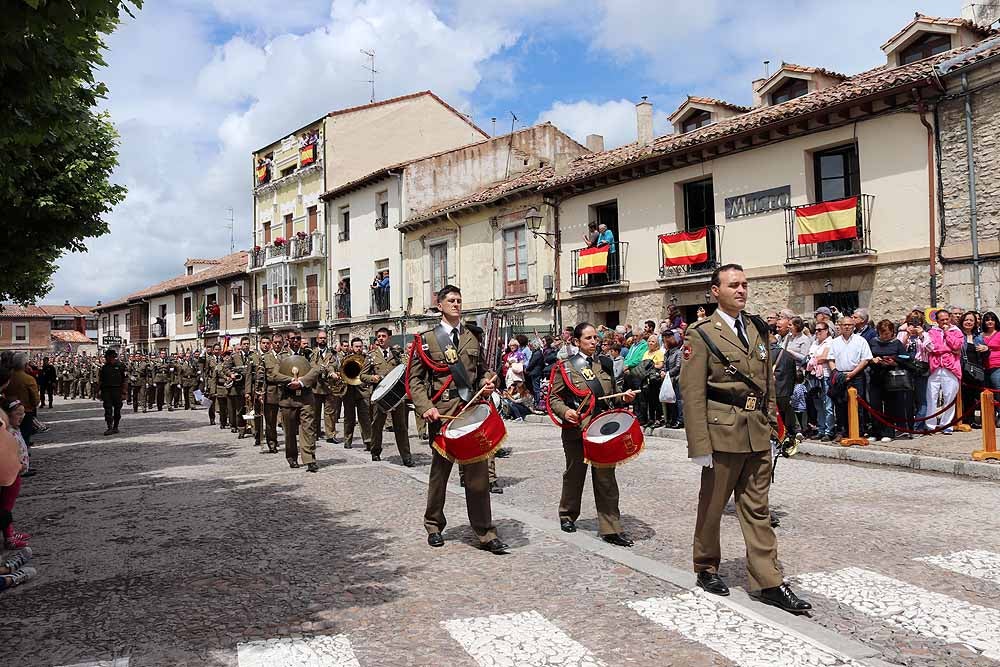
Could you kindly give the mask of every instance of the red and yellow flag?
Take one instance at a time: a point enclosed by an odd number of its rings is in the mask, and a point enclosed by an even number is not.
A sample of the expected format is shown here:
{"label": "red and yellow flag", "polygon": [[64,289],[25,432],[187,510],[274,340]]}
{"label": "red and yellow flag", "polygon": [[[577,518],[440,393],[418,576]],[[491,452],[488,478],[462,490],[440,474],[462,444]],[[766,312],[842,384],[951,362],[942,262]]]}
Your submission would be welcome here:
{"label": "red and yellow flag", "polygon": [[858,196],[844,199],[795,208],[798,230],[798,244],[811,244],[846,239],[852,239],[857,237],[857,220]]}
{"label": "red and yellow flag", "polygon": [[304,167],[313,163],[316,157],[316,144],[308,144],[300,149],[300,166]]}
{"label": "red and yellow flag", "polygon": [[261,165],[255,168],[257,169],[255,171],[258,184],[264,183],[267,179],[268,172],[267,165]]}
{"label": "red and yellow flag", "polygon": [[607,273],[608,257],[610,246],[604,246],[589,248],[580,250],[577,267],[577,275],[598,274]]}
{"label": "red and yellow flag", "polygon": [[659,240],[662,248],[665,266],[673,266],[699,264],[708,261],[707,228],[692,232],[682,232],[660,235]]}

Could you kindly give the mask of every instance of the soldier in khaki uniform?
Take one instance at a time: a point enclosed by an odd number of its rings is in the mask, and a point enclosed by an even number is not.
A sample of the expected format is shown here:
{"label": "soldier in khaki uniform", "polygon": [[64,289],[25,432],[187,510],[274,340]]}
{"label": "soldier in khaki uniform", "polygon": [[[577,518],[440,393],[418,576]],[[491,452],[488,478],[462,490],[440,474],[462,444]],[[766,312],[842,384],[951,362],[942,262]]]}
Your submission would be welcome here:
{"label": "soldier in khaki uniform", "polygon": [[[255,383],[257,392],[259,396],[257,406],[262,405],[263,441],[266,445],[266,449],[262,448],[261,453],[277,453],[277,421],[281,396],[281,388],[275,379],[278,372],[279,358],[272,347],[272,339],[262,337],[255,367],[256,374]],[[257,426],[256,433],[257,445],[262,443],[259,426]],[[280,346],[280,335],[275,335],[274,338]]]}
{"label": "soldier in khaki uniform", "polygon": [[198,384],[199,374],[196,360],[190,352],[186,352],[180,364],[180,376],[181,390],[183,394],[184,404],[184,410],[191,410],[197,409],[197,405],[194,400],[193,393]]}
{"label": "soldier in khaki uniform", "polygon": [[[612,398],[613,402],[597,400],[593,409],[584,416],[581,412],[581,399],[566,386],[566,377],[579,392],[591,392],[588,381],[599,383],[601,396],[616,393],[613,365],[608,357],[598,357],[598,337],[596,329],[592,324],[586,322],[576,325],[573,335],[579,353],[557,364],[549,398],[551,411],[560,419],[573,427],[561,429],[562,441],[566,460],[559,511],[561,529],[566,532],[575,532],[588,468],[583,453],[583,431],[597,415],[604,411],[634,401],[637,392],[629,390],[621,401]],[[620,518],[619,491],[614,467],[591,467],[591,472],[599,525],[599,533],[604,541],[618,546],[631,547],[634,543],[623,534]]]}
{"label": "soldier in khaki uniform", "polygon": [[711,291],[720,304],[714,315],[689,326],[685,333],[680,379],[681,394],[684,398],[685,425],[689,457],[702,468],[693,552],[694,568],[699,586],[711,594],[728,595],[730,591],[718,572],[721,559],[720,522],[724,508],[732,495],[745,541],[751,594],[761,601],[796,614],[812,609],[809,603],[798,598],[784,582],[778,563],[776,538],[769,519],[768,495],[772,471],[771,433],[777,429],[771,359],[765,322],[758,317],[743,314],[749,289],[742,267],[731,263],[717,268],[711,276]]}
{"label": "soldier in khaki uniform", "polygon": [[[388,347],[392,332],[386,327],[382,327],[376,331],[376,349],[370,354],[372,374],[362,379],[376,385],[398,366],[403,363],[399,355]],[[408,409],[405,401],[401,401],[391,412],[394,437],[403,465],[409,467],[414,467],[409,445],[408,430]],[[372,421],[372,438],[371,455],[373,461],[379,461],[382,450],[384,427],[388,415],[373,403],[371,407]]]}
{"label": "soldier in khaki uniform", "polygon": [[230,424],[230,431],[238,434],[238,439],[245,438],[247,426],[243,416],[245,409],[244,401],[248,384],[250,380],[250,360],[251,356],[250,339],[245,336],[241,338],[239,347],[232,355],[228,356],[223,365],[223,373],[228,381],[232,381],[232,387],[228,393],[229,404],[228,409]]}
{"label": "soldier in khaki uniform", "polygon": [[[337,374],[331,368],[337,358],[335,352],[327,343],[328,335],[326,331],[318,331],[316,338],[316,346],[312,351],[311,360],[314,366],[319,367],[320,373],[319,379],[313,390],[315,401],[315,417],[317,421],[317,431],[321,438],[324,434],[328,443],[339,443],[336,433],[335,407],[338,407],[339,401],[343,394],[345,386],[338,381],[336,389],[337,395],[334,394],[334,381],[330,373]],[[323,429],[318,428],[322,417]]]}
{"label": "soldier in khaki uniform", "polygon": [[170,369],[171,365],[166,352],[161,350],[157,359],[153,362],[152,377],[153,384],[155,385],[155,401],[158,411],[162,411],[166,395],[167,384],[170,382]]}
{"label": "soldier in khaki uniform", "polygon": [[319,369],[312,366],[308,360],[304,359],[305,368],[298,368],[297,377],[284,374],[279,367],[274,374],[274,381],[280,384],[283,392],[280,404],[285,442],[285,454],[290,468],[299,468],[298,458],[301,452],[302,462],[306,464],[308,472],[318,472],[319,468],[315,458],[316,425],[314,415],[314,400],[311,389],[319,377]]}
{"label": "soldier in khaki uniform", "polygon": [[216,421],[216,410],[218,401],[216,397],[217,391],[217,366],[221,363],[220,359],[221,347],[217,342],[212,347],[205,355],[203,362],[202,380],[204,394],[209,398],[211,402],[208,408],[208,416],[210,421],[210,425],[215,425]]}
{"label": "soldier in khaki uniform", "polygon": [[[370,381],[372,376],[371,365],[371,359],[364,354],[364,341],[360,338],[354,338],[351,342],[351,347],[349,355],[366,356],[359,378],[362,382],[358,384],[345,383],[344,392],[341,400],[344,412],[344,448],[352,448],[352,444],[355,426],[360,425],[361,434],[366,451],[370,451],[372,439],[371,428],[371,415],[369,409],[369,403],[371,390]],[[341,369],[338,363],[338,374]]]}
{"label": "soldier in khaki uniform", "polygon": [[[462,301],[461,292],[457,286],[447,285],[438,292],[438,307],[442,314],[442,322],[434,329],[423,333],[415,340],[409,360],[407,391],[417,412],[429,423],[431,441],[442,426],[440,415],[456,415],[480,388],[487,395],[493,391],[495,374],[483,368],[481,346],[477,331],[461,323]],[[492,520],[487,460],[465,465],[465,495],[470,524],[480,540],[480,547],[496,554],[507,553],[508,546],[500,540]],[[444,509],[448,480],[454,463],[433,450],[424,522],[430,547],[444,546],[442,532],[446,524]],[[464,368],[470,387],[462,388],[454,385],[444,388],[451,375],[450,369],[439,373],[424,362],[425,357],[436,366],[447,365],[446,352]],[[437,339],[438,331],[453,343],[443,350]]]}

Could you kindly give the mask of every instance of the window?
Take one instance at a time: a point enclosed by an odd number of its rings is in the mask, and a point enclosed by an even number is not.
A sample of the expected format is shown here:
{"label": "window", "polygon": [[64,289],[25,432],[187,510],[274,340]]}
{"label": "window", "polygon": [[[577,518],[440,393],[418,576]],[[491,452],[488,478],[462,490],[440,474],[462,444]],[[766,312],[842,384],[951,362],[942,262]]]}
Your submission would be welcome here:
{"label": "window", "polygon": [[686,120],[684,120],[682,127],[682,132],[686,133],[711,124],[711,116],[710,112],[703,110],[698,110],[688,116]]}
{"label": "window", "polygon": [[291,239],[293,232],[293,214],[289,213],[289,214],[284,215],[283,219],[284,223],[284,238],[287,240]]}
{"label": "window", "polygon": [[[192,306],[192,296],[184,296],[183,301],[183,306],[184,322],[189,325],[192,321],[192,315],[193,311]],[[117,329],[117,323],[116,326]]]}
{"label": "window", "polygon": [[847,314],[851,313],[860,306],[858,291],[851,291],[849,292],[827,292],[814,294],[813,298],[814,304],[814,309],[824,306],[829,307],[836,307],[839,312]]}
{"label": "window", "polygon": [[104,316],[102,319],[102,328],[104,332],[108,332],[109,330],[109,321],[108,316]]}
{"label": "window", "polygon": [[711,178],[701,180],[683,184],[683,193],[685,224],[685,230],[690,232],[714,225],[715,221],[713,182]]}
{"label": "window", "polygon": [[813,156],[816,201],[821,202],[842,199],[860,194],[860,178],[858,162],[858,154],[856,145],[851,144],[831,150],[816,152]]}
{"label": "window", "polygon": [[942,53],[951,49],[951,39],[949,35],[937,33],[928,33],[919,38],[910,45],[901,51],[899,55],[899,65],[905,65]]}
{"label": "window", "polygon": [[125,328],[127,333],[130,330],[131,326],[131,314],[129,310],[125,314]]}
{"label": "window", "polygon": [[527,294],[527,233],[525,225],[521,225],[503,230],[504,264],[504,293],[506,297]]}
{"label": "window", "polygon": [[350,212],[349,208],[340,208],[341,225],[341,229],[338,235],[338,241],[348,241],[350,238]]}
{"label": "window", "polygon": [[160,304],[158,307],[159,317],[163,319],[165,319],[167,315],[167,305],[165,304]]}
{"label": "window", "polygon": [[436,305],[438,291],[444,287],[448,282],[448,246],[447,242],[442,242],[430,246],[429,250],[430,262],[430,278],[431,300],[432,304]]}
{"label": "window", "polygon": [[232,313],[234,317],[241,316],[243,315],[243,284],[242,283],[231,286],[230,291],[232,298]]}
{"label": "window", "polygon": [[771,94],[771,104],[779,104],[802,96],[808,93],[808,80],[797,78],[790,78],[774,90]]}
{"label": "window", "polygon": [[263,232],[263,236],[264,244],[267,244],[271,242],[271,223],[272,222],[268,221],[264,223]]}
{"label": "window", "polygon": [[14,324],[12,331],[13,331],[13,342],[18,343],[28,343],[28,324]]}
{"label": "window", "polygon": [[288,167],[281,170],[280,173],[280,177],[285,177],[290,175],[295,172],[297,167],[294,165]]}
{"label": "window", "polygon": [[376,194],[376,216],[375,229],[383,229],[388,227],[388,212],[389,208],[388,201],[388,191],[381,191]]}
{"label": "window", "polygon": [[119,334],[119,315],[114,313],[113,318],[113,327],[115,334]]}
{"label": "window", "polygon": [[63,330],[68,331],[75,330],[75,325],[72,319],[59,319],[51,321],[51,330]]}
{"label": "window", "polygon": [[307,208],[307,229],[308,233],[316,232],[318,228],[318,212],[316,206],[312,206]]}
{"label": "window", "polygon": [[190,265],[186,267],[186,274],[189,275],[193,275],[193,266],[190,266]]}

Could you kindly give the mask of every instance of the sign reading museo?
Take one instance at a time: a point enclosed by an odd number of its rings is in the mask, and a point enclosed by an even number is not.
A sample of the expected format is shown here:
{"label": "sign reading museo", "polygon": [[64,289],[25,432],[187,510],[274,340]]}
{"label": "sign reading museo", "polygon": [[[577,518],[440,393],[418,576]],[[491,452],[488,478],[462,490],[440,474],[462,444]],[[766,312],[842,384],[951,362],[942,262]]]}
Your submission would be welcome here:
{"label": "sign reading museo", "polygon": [[790,185],[787,185],[737,196],[725,199],[725,218],[728,220],[761,214],[791,206]]}

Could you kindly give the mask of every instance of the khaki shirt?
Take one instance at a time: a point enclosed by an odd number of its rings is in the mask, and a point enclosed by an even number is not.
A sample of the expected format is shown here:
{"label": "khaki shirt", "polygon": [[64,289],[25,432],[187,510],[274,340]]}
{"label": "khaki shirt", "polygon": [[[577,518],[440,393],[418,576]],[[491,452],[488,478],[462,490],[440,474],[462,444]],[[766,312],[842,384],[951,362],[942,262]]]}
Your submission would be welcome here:
{"label": "khaki shirt", "polygon": [[[409,361],[409,373],[408,393],[414,405],[416,414],[422,415],[435,406],[442,414],[451,414],[458,411],[462,404],[453,383],[441,394],[441,389],[451,376],[444,355],[433,330],[429,330],[420,335],[419,339],[415,340]],[[459,361],[465,368],[473,393],[483,386],[494,375],[484,369],[479,340],[466,326],[462,325],[459,340],[458,353]],[[427,366],[423,361],[422,354],[438,367],[445,366],[444,370],[437,371]],[[422,345],[422,350],[417,349],[416,345]],[[437,396],[436,402],[431,400]]]}
{"label": "khaki shirt", "polygon": [[256,368],[256,375],[255,384],[259,391],[263,391],[265,405],[278,405],[281,399],[282,391],[280,384],[276,380],[280,358],[272,350],[265,353],[261,352],[257,353],[259,364]]}
{"label": "khaki shirt", "polygon": [[[579,411],[588,404],[590,390],[586,380],[571,364],[570,359],[560,362],[564,367],[572,385],[579,391],[588,392],[588,396],[578,398],[566,386],[563,374],[556,368],[552,385],[550,390],[549,403],[553,413],[561,420],[565,421],[565,413],[571,409]],[[594,358],[590,366],[592,372],[601,385],[604,395],[616,393],[616,384],[613,376],[605,370],[598,359]],[[624,404],[616,398],[610,400],[598,400],[593,410],[586,418],[582,419],[577,430],[582,432],[597,415]]]}

